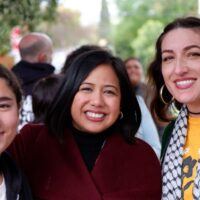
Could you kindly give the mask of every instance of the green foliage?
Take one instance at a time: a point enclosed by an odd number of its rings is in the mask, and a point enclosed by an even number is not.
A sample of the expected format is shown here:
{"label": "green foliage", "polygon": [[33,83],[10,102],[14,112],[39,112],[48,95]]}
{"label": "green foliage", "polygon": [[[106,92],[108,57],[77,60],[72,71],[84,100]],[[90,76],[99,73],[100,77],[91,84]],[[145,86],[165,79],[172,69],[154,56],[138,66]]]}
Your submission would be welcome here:
{"label": "green foliage", "polygon": [[110,16],[108,8],[107,2],[106,0],[102,0],[102,3],[100,17],[99,30],[99,34],[100,38],[101,38],[109,40],[110,32]]}
{"label": "green foliage", "polygon": [[36,29],[34,28],[43,21],[45,20],[47,21],[51,21],[55,18],[57,3],[58,0],[0,0],[0,23],[1,27],[0,38],[1,45],[0,48],[0,52],[8,52],[10,48],[9,43],[10,31],[13,27],[17,25],[21,27],[26,31],[32,31]]}
{"label": "green foliage", "polygon": [[55,0],[23,0],[17,1],[9,0],[3,1],[5,0],[0,0],[0,19],[6,21],[8,25],[12,27],[16,25],[27,26],[28,26],[29,30],[34,30],[35,26],[39,23],[44,20],[50,20],[54,19],[55,15],[55,10],[57,5],[57,1]]}
{"label": "green foliage", "polygon": [[54,47],[58,48],[62,48],[64,49],[73,47],[82,44],[90,43],[94,43],[98,40],[96,38],[98,34],[96,29],[92,27],[88,26],[81,26],[80,21],[80,13],[77,11],[75,11],[61,7],[62,8],[59,8],[57,12],[57,16],[55,22],[50,24],[46,22],[41,23],[38,27],[37,25],[37,31],[43,32],[47,32],[50,36],[52,39],[54,43]]}
{"label": "green foliage", "polygon": [[[189,1],[183,0],[123,0],[119,1],[115,0],[116,4],[118,8],[119,18],[119,22],[114,29],[114,44],[115,50],[119,56],[121,56],[123,59],[136,54],[137,57],[141,58],[145,66],[149,61],[152,56],[152,52],[154,48],[155,42],[155,36],[157,35],[162,23],[164,25],[176,18],[190,15],[197,16],[197,0],[191,0]],[[154,28],[153,22],[155,22],[155,26]],[[151,23],[147,21],[152,20]]]}
{"label": "green foliage", "polygon": [[154,45],[151,44],[155,44],[157,38],[162,31],[163,27],[164,27],[162,23],[160,21],[156,20],[147,20],[138,30],[137,37],[131,42],[132,46],[135,51],[135,56],[140,58],[142,61],[144,66],[146,67],[152,59],[152,58],[154,54]]}
{"label": "green foliage", "polygon": [[3,24],[0,20],[0,28],[1,26],[0,33],[0,55],[4,55],[4,54],[8,53],[8,52],[10,49],[10,29],[4,22]]}

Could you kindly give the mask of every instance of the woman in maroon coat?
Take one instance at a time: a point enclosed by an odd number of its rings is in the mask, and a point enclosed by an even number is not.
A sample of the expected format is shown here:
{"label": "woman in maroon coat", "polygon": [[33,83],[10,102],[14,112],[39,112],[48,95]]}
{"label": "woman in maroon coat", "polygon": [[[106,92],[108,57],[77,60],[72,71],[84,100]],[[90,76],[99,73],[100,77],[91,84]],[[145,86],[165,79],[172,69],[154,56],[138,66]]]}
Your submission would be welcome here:
{"label": "woman in maroon coat", "polygon": [[141,118],[140,110],[122,61],[103,50],[94,50],[82,54],[75,59],[69,67],[49,109],[46,119],[45,125],[29,125],[25,126],[15,140],[10,150],[13,156],[24,171],[30,183],[35,199],[60,200],[131,200],[135,199],[138,200],[160,200],[161,196],[161,171],[159,161],[150,146],[138,139],[134,137],[140,124]]}

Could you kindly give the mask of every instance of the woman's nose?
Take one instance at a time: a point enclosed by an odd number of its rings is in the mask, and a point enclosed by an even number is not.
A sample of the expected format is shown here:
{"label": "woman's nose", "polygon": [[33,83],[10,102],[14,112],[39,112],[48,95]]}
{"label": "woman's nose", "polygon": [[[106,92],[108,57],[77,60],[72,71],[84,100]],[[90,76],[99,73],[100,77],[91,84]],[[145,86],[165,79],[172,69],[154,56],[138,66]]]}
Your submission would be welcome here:
{"label": "woman's nose", "polygon": [[177,58],[175,61],[174,65],[175,71],[174,69],[175,74],[179,75],[183,75],[188,72],[188,69],[187,60],[183,58]]}
{"label": "woman's nose", "polygon": [[98,106],[96,107],[103,106],[104,102],[103,94],[99,91],[96,91],[92,93],[90,101],[92,106]]}

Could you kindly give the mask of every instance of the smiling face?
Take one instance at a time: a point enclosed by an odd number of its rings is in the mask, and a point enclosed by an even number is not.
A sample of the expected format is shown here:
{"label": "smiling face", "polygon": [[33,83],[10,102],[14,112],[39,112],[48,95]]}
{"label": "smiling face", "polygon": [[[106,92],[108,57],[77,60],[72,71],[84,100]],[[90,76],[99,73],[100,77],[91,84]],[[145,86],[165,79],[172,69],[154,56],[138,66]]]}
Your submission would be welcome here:
{"label": "smiling face", "polygon": [[1,153],[7,148],[14,138],[16,134],[16,131],[18,123],[18,106],[16,100],[15,94],[13,92],[9,87],[4,79],[0,78],[0,153]]}
{"label": "smiling face", "polygon": [[82,83],[79,88],[79,90],[76,94],[73,101],[71,109],[72,120],[73,126],[79,130],[95,134],[103,131],[112,126],[118,118],[120,114],[120,107],[121,95],[119,82],[116,74],[110,65],[103,64],[96,67],[88,76]]}
{"label": "smiling face", "polygon": [[175,99],[181,103],[185,103],[190,111],[196,112],[200,110],[200,29],[179,28],[171,31],[164,36],[161,47],[162,53],[162,72],[164,79],[166,85],[169,91],[175,98]]}

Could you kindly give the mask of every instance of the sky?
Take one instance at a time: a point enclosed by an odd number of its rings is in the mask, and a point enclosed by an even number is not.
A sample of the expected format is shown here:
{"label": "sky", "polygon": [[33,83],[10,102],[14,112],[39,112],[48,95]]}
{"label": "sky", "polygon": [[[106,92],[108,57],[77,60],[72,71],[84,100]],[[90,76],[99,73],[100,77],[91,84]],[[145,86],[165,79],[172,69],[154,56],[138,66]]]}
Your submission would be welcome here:
{"label": "sky", "polygon": [[[68,8],[79,11],[81,14],[81,23],[84,25],[89,25],[98,23],[100,15],[101,5],[101,0],[60,0],[60,4],[64,5],[67,9]],[[113,3],[113,0],[107,0],[110,14],[111,18],[115,18],[116,14],[116,9]]]}

